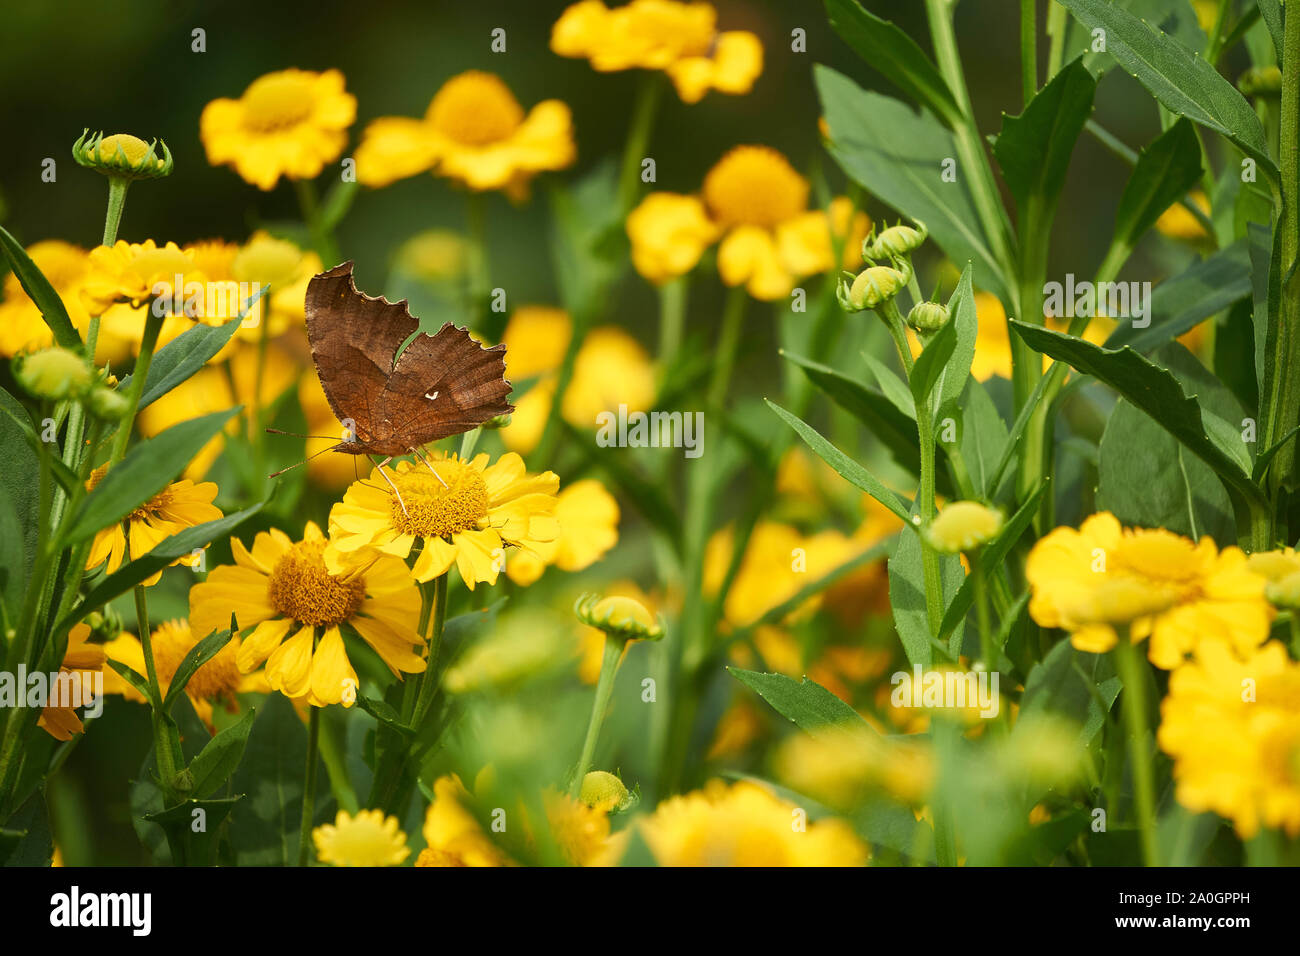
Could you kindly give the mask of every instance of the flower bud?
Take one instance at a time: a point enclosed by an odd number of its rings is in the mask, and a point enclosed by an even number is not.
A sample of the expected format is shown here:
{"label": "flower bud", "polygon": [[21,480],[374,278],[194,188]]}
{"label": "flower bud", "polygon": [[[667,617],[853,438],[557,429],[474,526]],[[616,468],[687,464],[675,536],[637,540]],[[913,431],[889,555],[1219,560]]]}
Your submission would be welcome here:
{"label": "flower bud", "polygon": [[837,297],[844,308],[849,311],[859,311],[875,308],[881,304],[894,298],[907,284],[910,278],[910,269],[905,262],[898,262],[903,269],[886,266],[871,266],[858,275],[850,284],[843,280],[837,290]]}
{"label": "flower bud", "polygon": [[950,320],[950,310],[942,304],[937,302],[923,301],[914,305],[907,317],[907,324],[918,333],[928,335],[938,332]]}
{"label": "flower bud", "polygon": [[[173,168],[173,159],[165,143],[156,141],[148,143],[130,134],[112,134],[106,137],[101,133],[90,135],[88,130],[84,130],[72,149],[75,161],[82,166],[100,171],[109,177],[128,180],[153,179],[167,176]],[[162,158],[156,157],[156,145],[162,145]]]}
{"label": "flower bud", "polygon": [[123,622],[120,613],[110,606],[106,605],[102,611],[91,612],[83,621],[90,629],[91,640],[96,643],[105,643],[116,639],[121,633],[123,629]]}
{"label": "flower bud", "polygon": [[928,231],[923,222],[915,220],[915,228],[899,224],[887,228],[878,235],[873,231],[863,243],[863,258],[868,259],[900,258],[908,255],[923,244],[928,236]]}
{"label": "flower bud", "polygon": [[69,350],[58,347],[53,347],[29,355],[17,357],[13,364],[13,372],[18,383],[30,394],[37,398],[61,400],[82,394],[91,385],[92,376],[84,358]]}
{"label": "flower bud", "polygon": [[1276,65],[1265,67],[1253,67],[1244,72],[1238,81],[1238,87],[1244,96],[1263,97],[1276,98],[1280,96],[1282,84],[1281,70]]}
{"label": "flower bud", "polygon": [[601,598],[593,594],[586,594],[575,603],[575,613],[584,623],[604,631],[608,637],[624,641],[641,639],[648,640],[657,640],[663,637],[663,628],[647,608],[634,599],[620,596]]}
{"label": "flower bud", "polygon": [[591,771],[584,776],[580,793],[580,801],[597,810],[609,813],[623,812],[635,806],[639,801],[638,795],[630,791],[616,775],[603,771]]}
{"label": "flower bud", "polygon": [[1002,527],[1003,517],[1000,511],[973,501],[958,501],[947,505],[930,523],[924,532],[926,539],[935,550],[945,553],[969,552],[983,545],[995,536]]}
{"label": "flower bud", "polygon": [[101,386],[96,386],[91,389],[88,398],[88,405],[91,412],[95,417],[105,421],[118,421],[127,414],[131,403],[117,390]]}

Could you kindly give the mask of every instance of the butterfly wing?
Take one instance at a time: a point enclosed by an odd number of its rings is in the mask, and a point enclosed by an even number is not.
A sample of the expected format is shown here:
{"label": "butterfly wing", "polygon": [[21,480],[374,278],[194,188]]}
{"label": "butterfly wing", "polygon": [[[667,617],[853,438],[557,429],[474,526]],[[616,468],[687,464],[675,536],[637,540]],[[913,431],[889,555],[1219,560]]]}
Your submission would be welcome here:
{"label": "butterfly wing", "polygon": [[329,405],[337,418],[352,421],[358,441],[367,444],[393,429],[378,416],[380,398],[392,374],[396,351],[419,327],[418,321],[409,314],[405,301],[394,303],[358,292],[353,281],[353,263],[349,261],[316,276],[309,282],[305,300],[306,326],[313,359]]}
{"label": "butterfly wing", "polygon": [[408,449],[469,430],[493,418],[514,411],[507,399],[512,385],[505,379],[504,344],[484,349],[466,330],[447,322],[436,334],[416,336],[399,357],[378,404],[379,417],[391,428],[391,432],[375,438],[390,440]]}

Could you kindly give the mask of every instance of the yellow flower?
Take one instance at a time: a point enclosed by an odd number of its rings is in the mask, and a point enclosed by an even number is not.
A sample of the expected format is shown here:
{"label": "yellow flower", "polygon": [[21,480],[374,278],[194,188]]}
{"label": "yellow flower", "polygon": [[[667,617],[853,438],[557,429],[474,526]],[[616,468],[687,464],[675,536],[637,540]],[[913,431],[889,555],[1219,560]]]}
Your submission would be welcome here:
{"label": "yellow flower", "polygon": [[603,597],[593,594],[586,594],[577,601],[574,609],[577,616],[582,622],[603,632],[607,638],[627,642],[638,640],[657,640],[663,637],[663,628],[655,616],[642,604],[634,598],[618,595]]}
{"label": "yellow flower", "polygon": [[431,229],[415,234],[400,246],[394,258],[394,269],[428,282],[439,282],[457,278],[465,274],[470,251],[469,243],[457,232],[441,229]]}
{"label": "yellow flower", "polygon": [[869,851],[846,822],[835,818],[804,824],[802,808],[778,798],[762,786],[744,780],[729,785],[720,780],[710,781],[704,789],[663,801],[641,824],[641,834],[661,866],[858,866],[865,863]]}
{"label": "yellow flower", "polygon": [[323,556],[327,541],[315,523],[307,522],[302,540],[294,542],[278,528],[256,535],[251,551],[234,538],[230,541],[236,564],[215,568],[204,581],[190,589],[190,624],[197,634],[228,627],[232,611],[245,637],[237,651],[237,665],[246,674],[265,661],[269,686],[294,699],[304,698],[313,706],[354,703],[358,680],[346,652],[340,626],[347,623],[383,660],[395,676],[424,671],[423,640],[416,628],[421,598],[403,563],[394,557],[379,556],[367,566],[339,576],[328,571]]}
{"label": "yellow flower", "polygon": [[[578,678],[585,684],[595,684],[598,680],[602,665],[604,648],[606,637],[604,631],[590,625],[579,623],[579,638],[580,658],[578,666]],[[652,618],[658,618],[660,604],[633,582],[626,580],[619,580],[605,586],[602,590],[605,595],[610,597],[617,596],[631,599],[646,609]]]}
{"label": "yellow flower", "polygon": [[[83,696],[93,691],[92,676],[100,671],[104,664],[105,656],[103,647],[89,642],[90,628],[83,623],[78,623],[69,630],[67,647],[59,671],[80,675]],[[43,709],[37,725],[57,739],[65,742],[76,734],[83,732],[84,726],[74,707],[51,703]]]}
{"label": "yellow flower", "polygon": [[660,283],[682,276],[693,269],[707,248],[717,240],[718,228],[709,218],[703,202],[697,197],[667,192],[655,192],[647,196],[627,217],[626,230],[630,241],[633,263],[639,274],[651,282]]}
{"label": "yellow flower", "polygon": [[[242,674],[236,662],[241,639],[235,634],[220,651],[193,673],[185,687],[185,691],[200,718],[211,727],[214,703],[219,703],[228,711],[234,711],[236,704],[236,694],[259,689],[261,683]],[[165,695],[186,654],[210,632],[195,634],[186,620],[171,620],[161,624],[151,632],[151,642],[160,688]],[[146,666],[141,642],[133,634],[123,633],[102,646],[108,658],[128,666],[142,676],[146,675]],[[144,702],[144,697],[132,685],[110,668],[105,667],[105,690],[139,702]],[[225,630],[229,625],[228,619],[219,630]]]}
{"label": "yellow flower", "polygon": [[1276,606],[1294,609],[1300,608],[1300,556],[1293,547],[1271,551],[1254,553],[1247,558],[1247,565],[1249,569],[1267,579],[1266,596]]}
{"label": "yellow flower", "polygon": [[379,809],[362,810],[353,816],[342,810],[338,811],[334,823],[318,826],[311,832],[319,861],[337,866],[362,867],[391,866],[400,865],[409,854],[405,833],[400,830],[397,816],[387,816]]}
{"label": "yellow flower", "polygon": [[816,737],[801,733],[793,735],[782,744],[776,755],[777,774],[782,781],[794,789],[841,811],[851,811],[874,794],[881,792],[909,804],[919,805],[927,799],[934,780],[933,753],[924,743],[885,737],[866,726],[845,725],[820,731]]}
{"label": "yellow flower", "polygon": [[[60,240],[44,240],[27,247],[26,251],[62,300],[72,322],[84,339],[89,325],[90,315],[81,299],[81,289],[89,268],[88,254],[86,250]],[[16,276],[11,272],[4,276],[0,304],[0,355],[7,357],[48,347],[54,344],[53,334],[36,306],[26,294]],[[104,334],[102,330],[96,348],[96,363],[112,362],[117,364],[130,354],[120,341]]]}
{"label": "yellow flower", "polygon": [[[1162,213],[1155,224],[1158,231],[1169,238],[1193,242],[1206,238],[1205,228],[1198,219],[1179,202],[1174,202]],[[1197,190],[1191,193],[1190,201],[1208,216],[1210,210],[1209,203],[1203,191]]]}
{"label": "yellow flower", "polygon": [[1001,528],[1003,519],[1001,512],[973,501],[958,501],[947,504],[925,529],[925,537],[936,550],[946,553],[970,552],[993,538]]}
{"label": "yellow flower", "polygon": [[554,541],[560,531],[555,515],[558,478],[552,471],[530,477],[519,455],[507,453],[489,467],[487,453],[466,461],[454,455],[429,459],[436,475],[424,463],[399,462],[389,475],[376,468],[367,479],[354,482],[330,514],[330,543],[324,558],[333,571],[341,574],[350,563],[364,562],[379,553],[405,559],[418,540],[422,546],[410,573],[423,583],[447,572],[454,563],[471,591],[479,581],[495,584],[509,546],[531,551]]}
{"label": "yellow flower", "polygon": [[305,320],[305,292],[310,279],[324,268],[317,253],[303,250],[290,241],[274,237],[262,230],[253,234],[229,263],[231,278],[236,282],[270,288],[255,305],[235,336],[254,342],[262,336],[260,322],[264,319],[269,323],[265,333],[272,337],[279,336],[292,327],[302,326]]}
{"label": "yellow flower", "polygon": [[631,832],[626,830],[618,834],[611,834],[608,811],[554,791],[544,793],[545,810],[552,838],[567,861],[576,866],[587,867],[604,867],[615,866],[625,850]]}
{"label": "yellow flower", "polygon": [[494,843],[483,829],[479,821],[466,805],[473,800],[457,775],[446,775],[437,779],[433,784],[434,799],[426,811],[423,832],[427,847],[419,856],[415,866],[438,867],[497,867],[515,865],[509,856]]}
{"label": "yellow flower", "polygon": [[1117,644],[1117,627],[1127,626],[1133,641],[1149,638],[1149,659],[1160,668],[1173,669],[1205,638],[1223,639],[1240,655],[1249,655],[1268,638],[1271,610],[1264,596],[1265,579],[1248,569],[1246,556],[1235,546],[1220,551],[1208,536],[1195,543],[1164,529],[1124,529],[1113,515],[1101,512],[1087,519],[1079,529],[1058,528],[1036,543],[1029,556],[1025,572],[1032,590],[1030,613],[1038,625],[1069,630],[1076,649],[1102,654]]}
{"label": "yellow flower", "polygon": [[1170,676],[1169,691],[1161,706],[1162,720],[1157,737],[1161,749],[1173,757],[1176,800],[1193,812],[1213,811],[1231,820],[1242,840],[1254,837],[1261,826],[1284,830],[1293,840],[1300,832],[1300,664],[1289,660],[1284,647],[1275,640],[1244,656],[1223,642],[1205,639],[1197,649],[1195,660],[1179,666]]}
{"label": "yellow flower", "polygon": [[358,180],[365,185],[379,187],[427,171],[456,180],[474,191],[502,190],[515,199],[526,197],[529,180],[539,172],[558,170],[571,165],[576,157],[569,106],[558,100],[544,100],[526,114],[505,83],[494,74],[473,70],[451,77],[434,96],[423,119],[385,117],[370,123],[356,152]]}
{"label": "yellow flower", "polygon": [[[130,559],[139,558],[170,536],[190,527],[222,518],[222,512],[212,504],[218,490],[217,485],[208,481],[200,484],[184,479],[170,484],[138,507],[121,521],[97,532],[90,548],[85,567],[88,571],[106,563],[105,572],[111,574],[120,568],[129,543]],[[107,472],[109,466],[105,465],[94,470],[86,483],[87,490],[92,492]],[[193,556],[185,556],[172,562],[172,566],[183,564],[192,567],[198,562]],[[161,579],[161,571],[144,580],[145,585],[155,584]]]}
{"label": "yellow flower", "polygon": [[590,771],[584,776],[580,791],[580,798],[582,802],[595,809],[604,812],[609,812],[626,808],[633,799],[625,785],[617,775],[604,771]]}
{"label": "yellow flower", "polygon": [[537,553],[520,552],[507,562],[506,571],[512,582],[525,586],[534,583],[549,565],[566,572],[575,572],[591,566],[617,543],[620,512],[616,499],[596,479],[584,479],[562,489],[557,496],[555,516],[559,526],[559,534],[555,540],[537,548]]}
{"label": "yellow flower", "polygon": [[746,31],[716,31],[716,12],[710,4],[669,0],[637,0],[617,9],[606,8],[600,0],[584,0],[567,8],[552,28],[551,49],[560,56],[588,59],[594,70],[610,72],[636,68],[666,70],[683,102],[696,103],[712,88],[730,94],[747,94],[762,71],[763,47],[756,36]]}
{"label": "yellow flower", "polygon": [[270,191],[282,176],[298,181],[318,176],[326,164],[340,157],[356,114],[356,98],[345,91],[345,79],[340,71],[333,69],[320,73],[290,69],[263,75],[250,84],[239,99],[218,98],[205,106],[200,118],[200,133],[210,165],[231,165],[244,181]]}
{"label": "yellow flower", "polygon": [[306,421],[307,440],[305,449],[306,467],[309,479],[318,486],[329,489],[343,488],[360,477],[358,457],[330,452],[330,448],[348,437],[348,432],[334,414],[316,374],[306,374],[299,378],[298,396]]}
{"label": "yellow flower", "polygon": [[508,347],[508,366],[512,379],[524,379],[553,371],[559,367],[566,352],[572,333],[572,324],[566,311],[556,307],[533,305],[523,305],[513,311],[502,338]]}
{"label": "yellow flower", "polygon": [[[125,302],[137,308],[149,302],[156,296],[171,297],[176,290],[183,295],[185,283],[204,281],[206,277],[199,272],[192,253],[184,251],[172,241],[160,247],[151,239],[139,245],[119,240],[112,246],[100,246],[89,253],[89,267],[81,292],[82,303],[91,315],[101,315],[112,305]],[[182,276],[182,289],[175,290],[177,276]]]}

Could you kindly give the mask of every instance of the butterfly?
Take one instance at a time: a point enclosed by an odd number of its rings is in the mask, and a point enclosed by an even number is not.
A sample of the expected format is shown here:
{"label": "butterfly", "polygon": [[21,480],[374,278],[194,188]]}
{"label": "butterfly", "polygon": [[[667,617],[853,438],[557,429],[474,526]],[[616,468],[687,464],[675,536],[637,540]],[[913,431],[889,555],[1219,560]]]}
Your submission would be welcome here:
{"label": "butterfly", "polygon": [[495,417],[511,413],[515,407],[506,400],[512,388],[505,376],[505,344],[484,348],[465,329],[446,322],[436,334],[419,333],[419,321],[411,315],[405,299],[395,303],[359,292],[353,281],[353,262],[349,261],[311,278],[305,297],[306,326],[312,357],[330,408],[348,430],[350,436],[329,449],[347,454],[384,456],[378,467],[383,476],[383,465],[400,455],[413,454],[428,463],[419,450],[432,441],[466,432]]}

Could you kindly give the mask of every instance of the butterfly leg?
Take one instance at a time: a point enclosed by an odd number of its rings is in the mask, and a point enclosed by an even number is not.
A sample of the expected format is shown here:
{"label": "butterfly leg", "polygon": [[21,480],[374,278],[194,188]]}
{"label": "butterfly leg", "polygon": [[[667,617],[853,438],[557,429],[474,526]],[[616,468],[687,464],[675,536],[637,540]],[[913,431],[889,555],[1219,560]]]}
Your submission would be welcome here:
{"label": "butterfly leg", "polygon": [[449,487],[425,456],[418,450],[418,449],[412,448],[412,453],[425,464],[442,485],[447,490]]}
{"label": "butterfly leg", "polygon": [[404,514],[409,518],[409,513],[407,510],[399,490],[384,470],[383,466],[391,461],[393,457],[389,456],[377,464],[377,469],[379,473],[389,485],[398,500]]}

